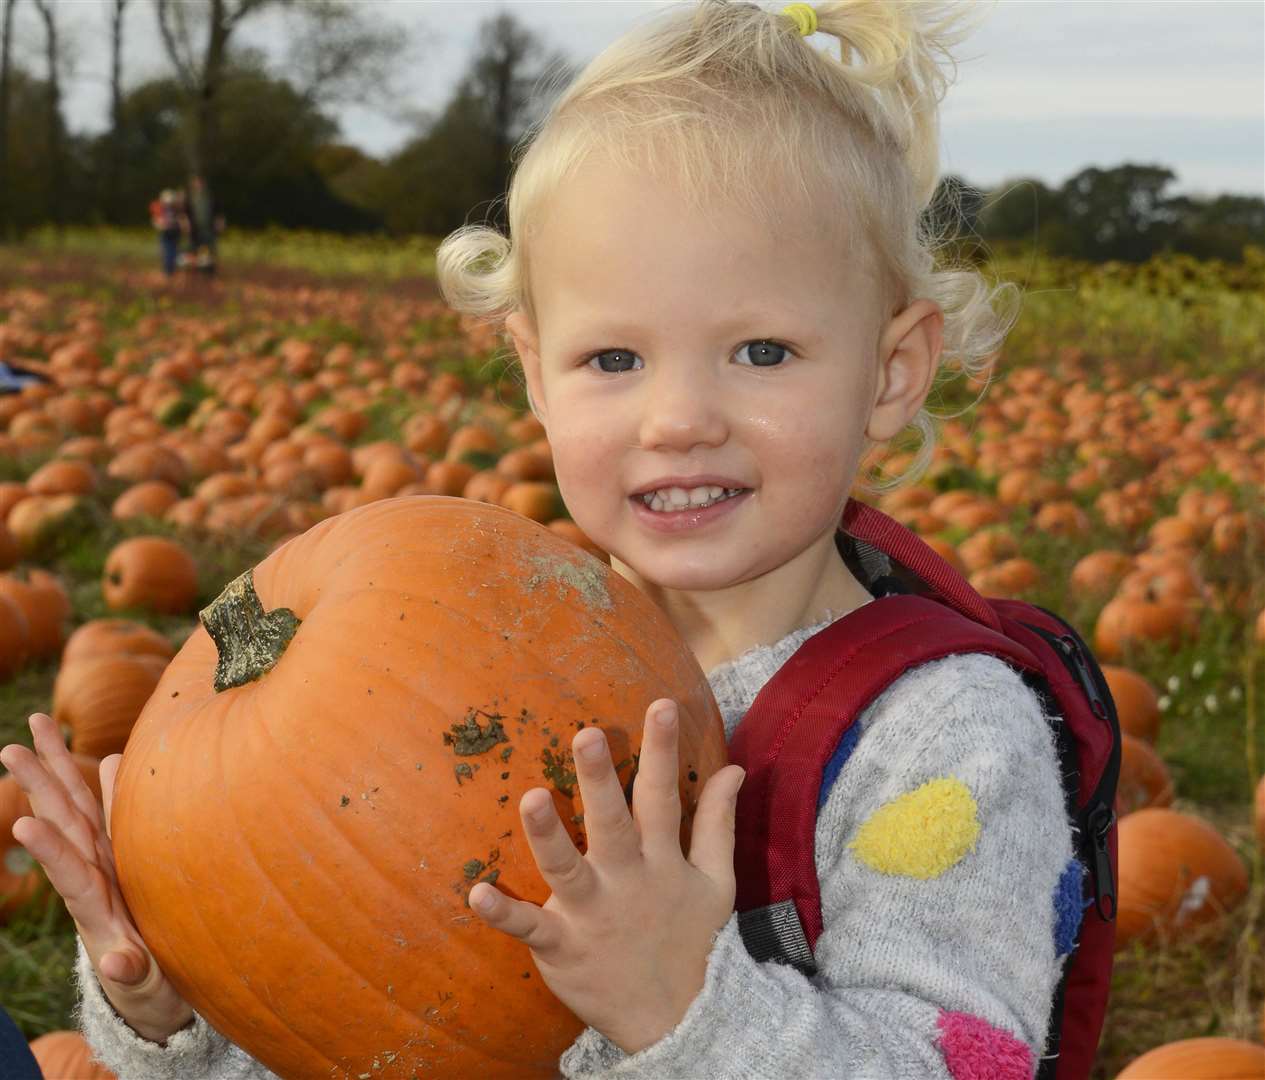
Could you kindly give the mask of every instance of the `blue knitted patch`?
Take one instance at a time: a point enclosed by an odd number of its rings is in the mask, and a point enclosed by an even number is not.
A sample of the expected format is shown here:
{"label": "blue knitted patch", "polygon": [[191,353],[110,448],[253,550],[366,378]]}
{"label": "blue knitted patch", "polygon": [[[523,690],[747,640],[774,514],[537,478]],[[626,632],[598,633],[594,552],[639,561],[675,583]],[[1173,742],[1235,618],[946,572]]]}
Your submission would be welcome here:
{"label": "blue knitted patch", "polygon": [[817,804],[818,812],[825,805],[829,793],[843,766],[855,747],[860,734],[860,726],[854,721],[850,728],[844,734],[824,769]]}
{"label": "blue knitted patch", "polygon": [[1062,956],[1071,952],[1074,947],[1081,922],[1083,909],[1082,901],[1084,866],[1074,858],[1069,861],[1061,875],[1053,898],[1056,918],[1055,933],[1056,955]]}

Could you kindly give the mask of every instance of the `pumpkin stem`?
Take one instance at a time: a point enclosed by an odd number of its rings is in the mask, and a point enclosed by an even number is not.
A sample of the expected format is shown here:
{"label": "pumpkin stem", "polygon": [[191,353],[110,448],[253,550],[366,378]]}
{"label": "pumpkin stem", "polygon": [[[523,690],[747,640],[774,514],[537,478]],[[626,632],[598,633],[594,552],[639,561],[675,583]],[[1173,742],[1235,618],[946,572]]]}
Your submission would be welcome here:
{"label": "pumpkin stem", "polygon": [[265,613],[253,585],[253,570],[247,570],[228,585],[217,598],[199,613],[199,619],[216,645],[219,659],[213,679],[213,687],[217,693],[250,682],[260,677],[278,662],[301,622],[292,610],[280,607]]}

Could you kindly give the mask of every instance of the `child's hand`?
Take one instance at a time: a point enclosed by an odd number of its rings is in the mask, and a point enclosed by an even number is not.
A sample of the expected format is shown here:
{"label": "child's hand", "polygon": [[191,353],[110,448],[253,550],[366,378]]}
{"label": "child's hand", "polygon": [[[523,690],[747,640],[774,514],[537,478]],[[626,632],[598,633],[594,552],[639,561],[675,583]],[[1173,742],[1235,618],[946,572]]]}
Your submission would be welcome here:
{"label": "child's hand", "polygon": [[723,768],[706,782],[695,814],[688,862],[681,852],[677,709],[669,699],[658,699],[647,709],[631,816],[602,731],[592,727],[577,733],[572,743],[583,804],[589,851],[581,856],[558,817],[547,789],[531,789],[520,800],[520,814],[536,864],[553,893],[542,907],[507,897],[490,884],[480,883],[470,892],[471,907],[490,925],[526,943],[547,986],[572,1012],[630,1054],[658,1041],[677,1025],[702,987],[714,935],[728,921],[734,906],[734,807],[744,772],[738,765]]}
{"label": "child's hand", "polygon": [[63,897],[107,998],[124,1021],[142,1037],[160,1043],[189,1023],[194,1014],[159,968],[131,918],[118,885],[108,828],[114,781],[123,755],[105,757],[99,768],[104,807],[96,801],[73,762],[58,729],[49,716],[37,713],[29,717],[36,753],[17,743],[0,749],[0,762],[10,771],[28,797],[35,817],[21,817],[12,826],[12,835],[42,865],[52,886]]}

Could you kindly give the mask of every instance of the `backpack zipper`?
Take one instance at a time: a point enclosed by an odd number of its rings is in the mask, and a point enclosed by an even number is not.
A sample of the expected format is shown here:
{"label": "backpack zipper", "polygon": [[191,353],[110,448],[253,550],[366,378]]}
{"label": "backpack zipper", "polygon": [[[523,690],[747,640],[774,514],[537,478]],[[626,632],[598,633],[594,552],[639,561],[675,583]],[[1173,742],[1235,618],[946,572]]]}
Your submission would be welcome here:
{"label": "backpack zipper", "polygon": [[1058,637],[1043,628],[1023,623],[1057,649],[1066,666],[1072,671],[1086,694],[1094,714],[1111,726],[1113,733],[1112,750],[1097,788],[1078,817],[1084,824],[1083,845],[1087,855],[1092,880],[1094,904],[1099,917],[1106,921],[1114,919],[1117,908],[1117,895],[1110,864],[1109,833],[1116,820],[1114,808],[1103,796],[1104,789],[1115,790],[1119,776],[1121,735],[1105,678],[1096,677],[1086,657],[1087,648],[1074,628],[1057,614],[1037,605],[1031,605],[1049,616],[1066,630]]}

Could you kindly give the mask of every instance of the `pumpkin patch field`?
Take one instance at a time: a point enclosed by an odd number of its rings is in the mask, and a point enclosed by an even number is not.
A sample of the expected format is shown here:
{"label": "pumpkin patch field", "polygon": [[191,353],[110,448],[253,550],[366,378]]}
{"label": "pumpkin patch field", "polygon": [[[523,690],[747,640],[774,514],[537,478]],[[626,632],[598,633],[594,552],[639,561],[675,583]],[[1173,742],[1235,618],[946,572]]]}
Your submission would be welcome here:
{"label": "pumpkin patch field", "polygon": [[[131,258],[14,250],[0,256],[0,359],[38,377],[0,399],[0,743],[30,743],[29,713],[51,714],[90,785],[100,758],[146,739],[146,766],[160,762],[162,733],[137,718],[155,695],[192,697],[186,665],[251,626],[245,662],[258,663],[265,641],[275,658],[295,633],[268,597],[322,592],[303,577],[322,573],[323,604],[337,600],[336,576],[359,564],[382,577],[398,544],[432,544],[432,586],[471,588],[525,565],[514,544],[522,530],[606,581],[609,557],[569,519],[544,430],[527,409],[521,376],[496,332],[448,310],[427,278],[343,273],[337,265],[230,267],[222,280],[168,283]],[[946,370],[928,400],[939,434],[928,468],[918,481],[884,490],[914,459],[917,443],[900,440],[866,463],[870,479],[852,493],[915,529],[987,596],[1021,598],[1057,611],[1075,625],[1101,661],[1125,732],[1118,800],[1120,875],[1115,973],[1095,1077],[1236,1076],[1265,1060],[1265,382],[1265,260],[1251,248],[1239,267],[1163,258],[1139,267],[1075,265],[1044,260],[990,268],[1027,289],[1021,317],[987,378]],[[30,1039],[72,1029],[74,927],[8,829],[25,810],[14,780],[0,774],[0,1000]],[[388,708],[392,689],[377,701],[336,633],[302,647],[326,650],[322,686],[286,688],[306,710]],[[198,782],[196,773],[157,782],[139,764],[126,776],[128,824],[115,843],[140,852]],[[422,608],[416,596],[391,607],[346,606],[340,625],[408,655],[407,621]],[[313,905],[313,923],[357,887],[346,914],[399,902],[387,857]],[[492,837],[456,865],[453,904],[477,881],[520,872]],[[491,662],[509,618],[502,610],[479,631],[449,629],[452,664]],[[449,738],[504,755],[498,718],[477,714]],[[454,584],[443,558],[477,531],[483,538],[477,575]],[[530,746],[567,790],[567,746]],[[453,800],[474,774],[459,756],[441,766]],[[261,815],[302,800],[256,781]],[[558,656],[576,633],[555,621],[535,633]],[[667,686],[689,686],[694,670],[651,657]],[[375,789],[346,791],[348,816],[375,812]],[[400,521],[438,506],[434,536]],[[550,1004],[534,970],[514,993]],[[442,947],[465,931],[445,914],[435,934]],[[283,1034],[300,1019],[269,1014],[257,1020]],[[47,1053],[73,1054],[73,1039],[46,1038]],[[442,770],[419,752],[408,761],[428,777]],[[205,823],[240,842],[241,821]],[[719,768],[701,740],[698,771]],[[711,697],[701,692],[693,710],[706,721]],[[171,897],[146,893],[157,910]]]}

